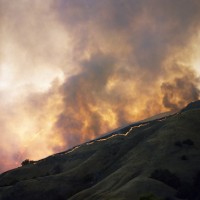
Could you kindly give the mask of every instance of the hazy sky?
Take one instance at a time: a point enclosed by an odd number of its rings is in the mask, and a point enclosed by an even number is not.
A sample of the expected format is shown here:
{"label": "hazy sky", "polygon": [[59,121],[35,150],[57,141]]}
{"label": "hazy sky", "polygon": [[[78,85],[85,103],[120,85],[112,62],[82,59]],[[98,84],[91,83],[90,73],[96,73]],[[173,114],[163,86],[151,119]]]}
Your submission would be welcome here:
{"label": "hazy sky", "polygon": [[192,0],[88,0],[0,0],[0,142],[0,172],[20,165],[21,161],[27,158],[35,160],[63,150],[90,139],[122,125],[142,119],[162,112],[178,110],[189,102],[199,99],[200,90],[200,0]]}

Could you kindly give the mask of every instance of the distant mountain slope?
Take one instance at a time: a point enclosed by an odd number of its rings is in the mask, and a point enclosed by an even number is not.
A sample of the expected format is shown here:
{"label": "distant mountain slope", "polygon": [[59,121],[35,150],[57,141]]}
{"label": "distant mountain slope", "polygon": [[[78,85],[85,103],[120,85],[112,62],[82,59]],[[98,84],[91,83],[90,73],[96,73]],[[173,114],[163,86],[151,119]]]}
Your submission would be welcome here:
{"label": "distant mountain slope", "polygon": [[196,200],[200,200],[200,194],[199,190],[200,186],[200,106],[196,106],[189,105],[179,113],[169,116],[147,122],[139,122],[117,130],[97,139],[73,148],[65,152],[53,155],[36,162],[4,173],[0,175],[0,200],[78,200],[161,200],[176,200],[181,199]]}

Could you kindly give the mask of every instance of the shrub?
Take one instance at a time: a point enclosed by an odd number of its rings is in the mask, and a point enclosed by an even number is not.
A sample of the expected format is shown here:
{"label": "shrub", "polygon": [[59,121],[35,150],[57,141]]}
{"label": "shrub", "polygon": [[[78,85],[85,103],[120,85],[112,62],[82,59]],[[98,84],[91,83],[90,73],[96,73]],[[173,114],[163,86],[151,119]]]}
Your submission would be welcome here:
{"label": "shrub", "polygon": [[174,144],[175,146],[182,147],[183,145],[192,146],[194,145],[194,143],[191,139],[187,139],[185,140],[181,141],[183,142],[179,141],[176,141]]}
{"label": "shrub", "polygon": [[27,159],[25,160],[20,164],[23,166],[30,164],[34,164],[35,162],[35,161]]}
{"label": "shrub", "polygon": [[160,181],[176,189],[180,186],[180,180],[175,174],[170,172],[169,170],[165,169],[156,169],[153,173],[152,171],[151,178],[152,178]]}
{"label": "shrub", "polygon": [[187,139],[182,142],[182,143],[189,146],[193,146],[194,144],[194,143],[191,139]]}

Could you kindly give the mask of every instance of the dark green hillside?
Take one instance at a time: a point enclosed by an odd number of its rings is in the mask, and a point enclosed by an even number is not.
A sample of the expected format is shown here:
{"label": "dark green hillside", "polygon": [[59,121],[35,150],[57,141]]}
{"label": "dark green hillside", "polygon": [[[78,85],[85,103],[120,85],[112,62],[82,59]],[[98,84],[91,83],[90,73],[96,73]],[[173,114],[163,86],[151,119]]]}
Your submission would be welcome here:
{"label": "dark green hillside", "polygon": [[65,152],[53,155],[34,163],[27,164],[21,167],[7,172],[0,175],[0,200],[85,200],[133,200],[176,200],[181,199],[196,200],[200,200],[200,194],[199,190],[200,186],[200,106],[186,108],[183,112],[164,118],[142,123],[133,124],[96,140],[83,144]]}

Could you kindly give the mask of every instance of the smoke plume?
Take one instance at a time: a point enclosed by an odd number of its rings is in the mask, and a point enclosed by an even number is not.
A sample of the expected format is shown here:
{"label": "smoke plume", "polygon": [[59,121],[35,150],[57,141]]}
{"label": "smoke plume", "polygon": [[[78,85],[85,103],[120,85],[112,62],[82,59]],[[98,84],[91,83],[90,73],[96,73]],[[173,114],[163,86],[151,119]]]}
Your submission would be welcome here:
{"label": "smoke plume", "polygon": [[199,67],[200,63],[198,44],[200,40],[200,4],[198,0],[167,1],[155,0],[150,1],[144,0],[60,0],[56,1],[52,0],[45,1],[35,0],[0,0],[0,21],[1,25],[0,36],[0,111],[1,139],[0,154],[3,159],[0,163],[0,172],[18,166],[24,158],[39,159],[50,154],[64,150],[80,143],[94,138],[117,127],[163,112],[172,111],[177,111],[191,101],[199,99],[200,91]]}

